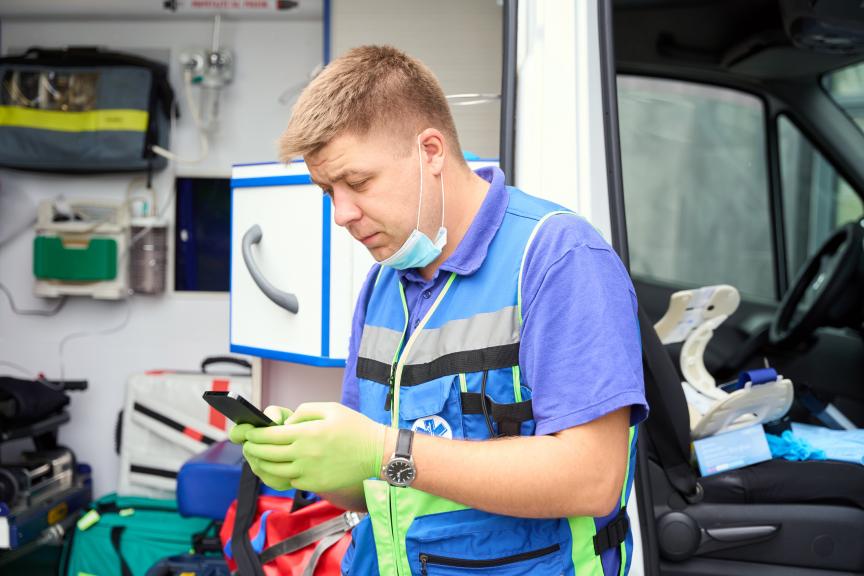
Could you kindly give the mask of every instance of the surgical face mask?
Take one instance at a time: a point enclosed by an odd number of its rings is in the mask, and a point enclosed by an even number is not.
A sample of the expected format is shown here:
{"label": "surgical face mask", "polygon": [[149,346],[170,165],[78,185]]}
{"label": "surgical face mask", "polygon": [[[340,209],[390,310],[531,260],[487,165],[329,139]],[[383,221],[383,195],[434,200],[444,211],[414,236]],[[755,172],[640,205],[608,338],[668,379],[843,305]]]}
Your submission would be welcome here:
{"label": "surgical face mask", "polygon": [[442,214],[441,223],[434,242],[419,229],[422,210],[423,192],[423,171],[422,148],[418,136],[418,156],[420,163],[420,199],[418,208],[417,221],[415,228],[400,248],[391,256],[379,262],[383,265],[399,270],[425,267],[437,258],[447,242],[447,231],[444,225],[444,179],[442,170],[441,177],[441,208]]}

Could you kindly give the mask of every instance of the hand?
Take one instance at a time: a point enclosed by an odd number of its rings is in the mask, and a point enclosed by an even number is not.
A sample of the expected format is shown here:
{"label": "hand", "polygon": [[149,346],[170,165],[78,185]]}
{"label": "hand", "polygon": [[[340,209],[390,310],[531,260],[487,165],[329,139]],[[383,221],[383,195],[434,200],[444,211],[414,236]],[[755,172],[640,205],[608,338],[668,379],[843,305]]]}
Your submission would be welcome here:
{"label": "hand", "polygon": [[[232,427],[229,432],[229,439],[232,443],[239,444],[243,444],[246,440],[246,435],[248,431],[256,428],[250,424],[237,424]],[[267,416],[280,425],[293,413],[290,409],[278,406],[270,405],[263,411]]]}
{"label": "hand", "polygon": [[244,455],[255,473],[269,486],[278,489],[294,488],[316,492],[330,492],[361,484],[364,479],[379,476],[386,428],[362,414],[335,402],[302,404],[281,426],[254,428],[245,432]]}

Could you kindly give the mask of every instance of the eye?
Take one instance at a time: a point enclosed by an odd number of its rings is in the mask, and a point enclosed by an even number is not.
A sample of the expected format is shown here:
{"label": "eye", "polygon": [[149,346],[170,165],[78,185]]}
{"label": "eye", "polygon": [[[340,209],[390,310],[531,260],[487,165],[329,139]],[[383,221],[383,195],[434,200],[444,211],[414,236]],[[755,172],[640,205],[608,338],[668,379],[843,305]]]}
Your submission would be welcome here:
{"label": "eye", "polygon": [[360,190],[368,181],[368,179],[364,179],[362,180],[351,182],[347,182],[348,186],[353,189],[356,190]]}
{"label": "eye", "polygon": [[324,188],[325,187],[320,187],[322,191],[323,194],[329,196],[332,200],[333,196],[333,192],[332,189]]}

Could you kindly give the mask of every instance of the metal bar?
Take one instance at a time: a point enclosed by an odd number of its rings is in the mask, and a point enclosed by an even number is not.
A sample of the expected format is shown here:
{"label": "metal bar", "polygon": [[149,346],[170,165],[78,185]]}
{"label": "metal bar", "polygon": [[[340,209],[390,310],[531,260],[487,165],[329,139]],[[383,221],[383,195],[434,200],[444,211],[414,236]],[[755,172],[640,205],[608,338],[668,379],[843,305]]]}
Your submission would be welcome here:
{"label": "metal bar", "polygon": [[499,156],[500,166],[505,175],[505,183],[513,185],[515,176],[515,125],[516,83],[516,55],[518,0],[504,0],[502,24],[503,33],[501,107]]}
{"label": "metal bar", "polygon": [[598,0],[598,26],[603,115],[605,138],[606,165],[612,245],[629,271],[629,250],[626,225],[618,114],[616,67],[613,38],[612,9],[611,0]]}

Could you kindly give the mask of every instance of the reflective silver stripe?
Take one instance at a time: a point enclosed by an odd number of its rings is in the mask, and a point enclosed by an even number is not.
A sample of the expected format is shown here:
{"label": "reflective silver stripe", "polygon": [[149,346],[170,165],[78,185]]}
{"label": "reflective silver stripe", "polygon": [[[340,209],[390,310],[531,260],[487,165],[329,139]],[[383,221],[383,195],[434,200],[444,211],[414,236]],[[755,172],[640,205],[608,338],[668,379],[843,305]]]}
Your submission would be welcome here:
{"label": "reflective silver stripe", "polygon": [[494,312],[476,314],[470,318],[449,321],[440,328],[423,330],[418,336],[406,359],[406,364],[425,364],[449,354],[474,350],[478,350],[519,343],[520,338],[519,315],[517,306],[510,306]]}
{"label": "reflective silver stripe", "polygon": [[366,358],[378,361],[388,365],[392,364],[395,352],[400,344],[402,337],[402,333],[388,328],[364,325],[358,356],[362,358]]}

